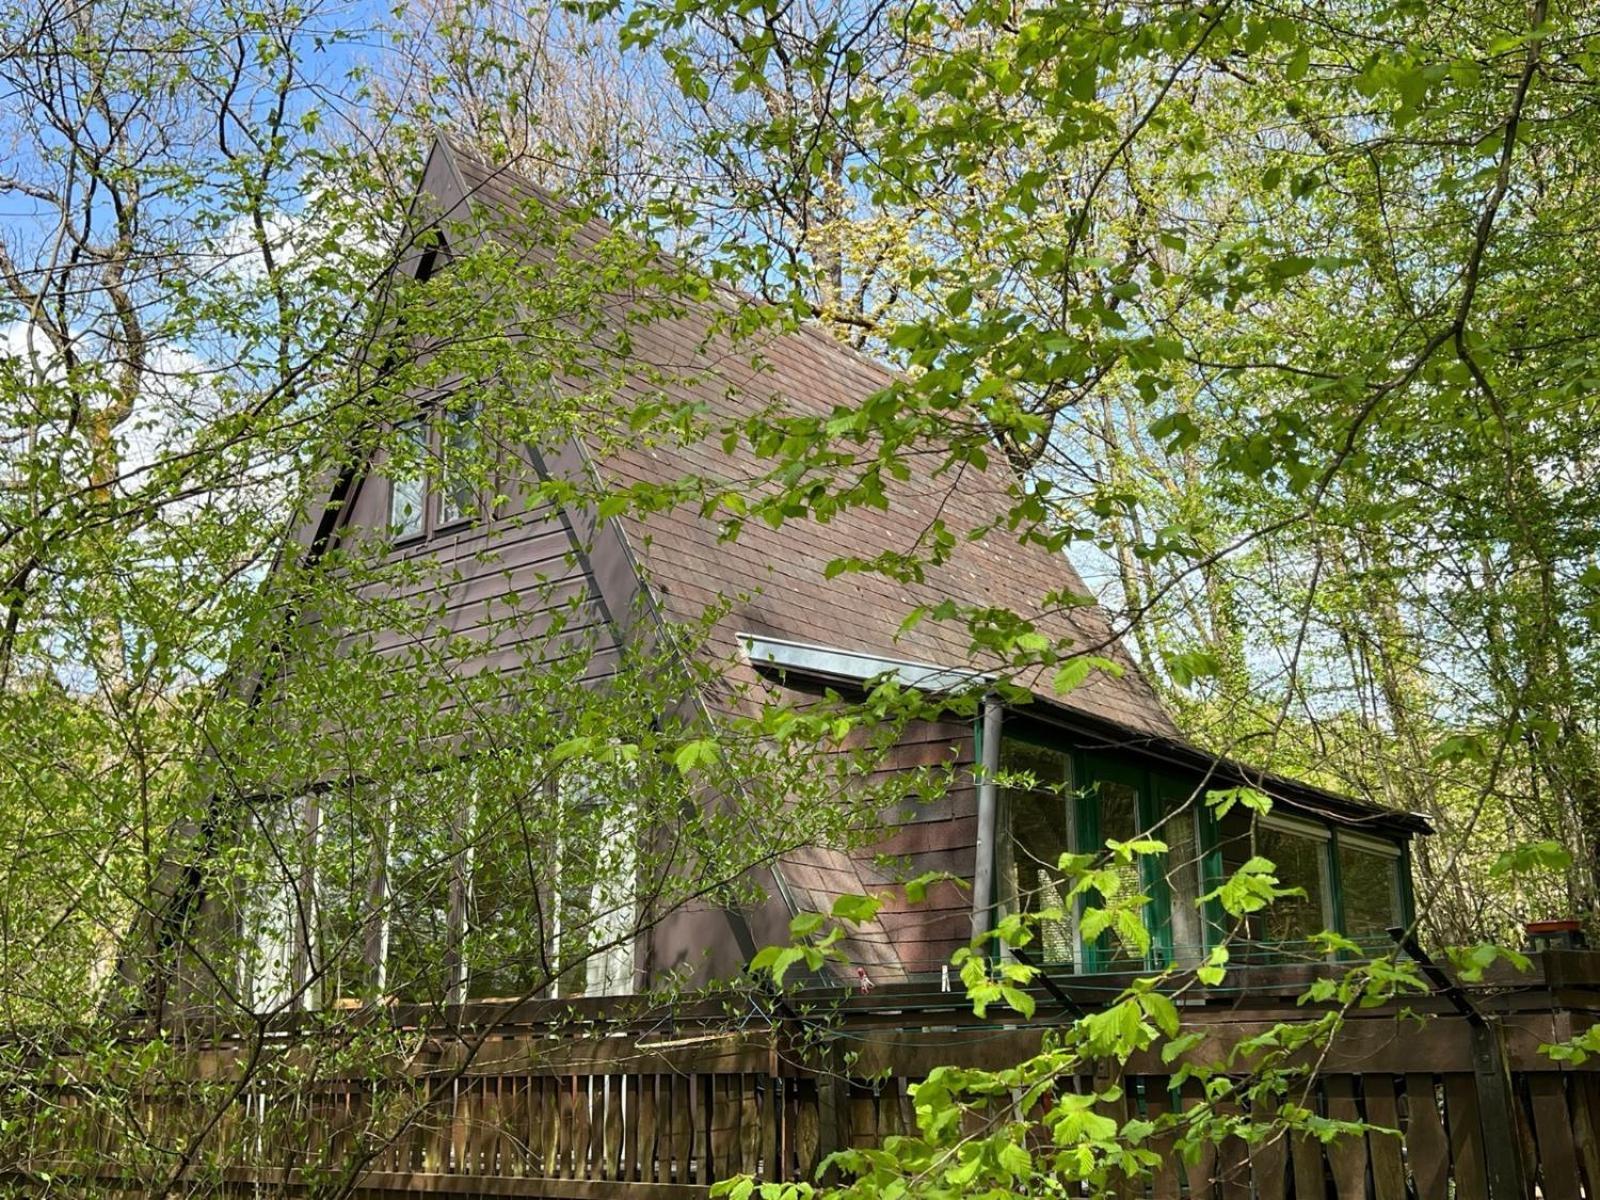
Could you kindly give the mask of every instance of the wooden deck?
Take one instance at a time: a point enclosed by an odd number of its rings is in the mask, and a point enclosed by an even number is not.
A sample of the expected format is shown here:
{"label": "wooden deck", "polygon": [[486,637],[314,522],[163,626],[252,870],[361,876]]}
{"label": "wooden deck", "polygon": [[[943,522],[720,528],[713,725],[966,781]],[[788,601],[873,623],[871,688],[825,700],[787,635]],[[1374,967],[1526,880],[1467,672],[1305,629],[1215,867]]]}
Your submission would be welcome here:
{"label": "wooden deck", "polygon": [[[861,995],[808,992],[769,1012],[701,1004],[651,1011],[620,1001],[477,1005],[453,1012],[449,1027],[423,1027],[418,1013],[395,1009],[326,1015],[267,1030],[177,1029],[161,1044],[127,1042],[128,1057],[96,1065],[63,1053],[32,1088],[7,1090],[0,1147],[12,1176],[109,1185],[153,1195],[248,1189],[253,1194],[447,1195],[688,1200],[734,1174],[789,1180],[810,1178],[832,1148],[874,1144],[915,1124],[909,1086],[934,1065],[1000,1066],[1030,1051],[1061,1012],[1045,993],[1031,1022],[977,1022],[958,995],[910,985]],[[1322,1113],[1402,1131],[1333,1141],[1223,1142],[1186,1170],[1173,1163],[1141,1195],[1316,1200],[1501,1200],[1512,1195],[1600,1199],[1600,1059],[1575,1067],[1554,1063],[1538,1047],[1581,1033],[1600,1013],[1600,954],[1540,955],[1539,976],[1473,992],[1509,1070],[1509,1085],[1497,1094],[1481,1028],[1441,993],[1414,1004],[1416,1020],[1387,1007],[1354,1013],[1327,1053],[1310,1097]],[[1244,991],[1215,990],[1183,1010],[1185,1025],[1206,1035],[1194,1055],[1213,1061],[1278,1020],[1306,1014],[1294,1002],[1303,974],[1258,972]],[[1122,1117],[1204,1102],[1197,1083],[1170,1088],[1177,1065],[1140,1054],[1122,1070]],[[1092,1005],[1105,979],[1066,985],[1067,999]],[[1105,1086],[1105,1075],[1073,1086]]]}

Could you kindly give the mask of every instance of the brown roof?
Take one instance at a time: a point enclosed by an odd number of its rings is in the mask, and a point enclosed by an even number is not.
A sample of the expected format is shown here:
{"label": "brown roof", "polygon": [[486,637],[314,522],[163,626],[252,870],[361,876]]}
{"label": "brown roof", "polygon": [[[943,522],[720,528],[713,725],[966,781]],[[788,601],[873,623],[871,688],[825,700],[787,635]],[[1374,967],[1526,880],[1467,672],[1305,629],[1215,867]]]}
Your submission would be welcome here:
{"label": "brown roof", "polygon": [[[960,536],[1003,515],[1010,506],[1008,469],[997,454],[989,467],[935,475],[931,470],[890,488],[887,511],[858,506],[830,521],[792,519],[776,529],[751,520],[735,540],[722,541],[718,524],[701,516],[694,504],[621,522],[661,609],[670,620],[693,620],[719,599],[739,597],[718,625],[711,651],[739,664],[729,685],[755,684],[755,673],[739,659],[735,633],[748,632],[981,671],[998,665],[973,653],[964,623],[926,620],[902,634],[902,622],[914,608],[947,599],[1032,615],[1048,592],[1089,593],[1067,556],[995,531],[977,542]],[[630,354],[637,363],[674,374],[667,388],[679,399],[701,403],[712,424],[741,420],[774,404],[794,415],[821,415],[852,406],[894,381],[893,372],[816,329],[774,333],[734,344],[721,334],[707,338],[711,312],[630,323]],[[1106,616],[1096,605],[1036,617],[1040,631],[1121,663],[1120,677],[1097,671],[1069,695],[1055,696],[1043,671],[1030,683],[1060,705],[1113,722],[1134,736],[1173,737],[1178,730],[1135,664],[1112,636]],[[608,482],[659,484],[692,477],[729,482],[757,478],[771,468],[741,443],[727,454],[718,438],[683,444],[652,444],[610,452],[596,465]],[[927,570],[924,582],[908,583],[858,571],[827,579],[823,570],[833,560],[888,549],[909,550],[937,514],[959,538],[948,560]],[[512,170],[491,167],[455,150],[454,164],[486,227],[518,220],[530,201],[553,205],[557,200]],[[758,303],[724,291],[722,305]],[[606,231],[596,223],[583,236],[599,239]],[[663,386],[653,377],[641,391]]]}

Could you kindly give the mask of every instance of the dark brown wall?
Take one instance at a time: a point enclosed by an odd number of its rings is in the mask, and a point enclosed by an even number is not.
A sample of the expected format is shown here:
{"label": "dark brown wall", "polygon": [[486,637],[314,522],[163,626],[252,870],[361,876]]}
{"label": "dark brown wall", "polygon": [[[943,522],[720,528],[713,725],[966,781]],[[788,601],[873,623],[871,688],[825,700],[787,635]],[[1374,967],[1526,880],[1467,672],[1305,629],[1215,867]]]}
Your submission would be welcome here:
{"label": "dark brown wall", "polygon": [[[877,919],[862,926],[843,944],[848,960],[831,971],[849,983],[862,968],[873,982],[891,982],[916,973],[937,973],[970,938],[971,892],[976,833],[976,796],[972,774],[973,740],[970,722],[916,722],[886,754],[867,784],[900,776],[907,783],[913,774],[951,765],[955,771],[945,794],[930,802],[908,803],[882,815],[888,834],[852,852],[815,846],[786,856],[780,864],[781,884],[764,870],[759,877],[768,901],[754,909],[732,914],[712,903],[673,914],[651,934],[642,961],[653,979],[677,969],[696,985],[737,976],[752,951],[768,944],[787,944],[792,910],[827,912],[840,894],[873,894],[887,897]],[[906,899],[903,882],[929,871],[948,872],[965,882],[934,884],[923,903],[913,904]]]}
{"label": "dark brown wall", "polygon": [[[870,891],[890,894],[878,918],[906,973],[937,972],[971,936],[971,884],[975,862],[977,824],[973,727],[969,721],[917,722],[888,756],[878,772],[911,772],[952,765],[956,768],[944,796],[930,803],[907,805],[897,815],[902,823],[873,847],[852,854],[860,878]],[[946,872],[962,880],[966,887],[944,881],[931,887],[923,904],[909,903],[899,882],[927,872]],[[891,863],[879,861],[881,855],[894,859]]]}
{"label": "dark brown wall", "polygon": [[[449,669],[470,675],[486,669],[509,671],[531,668],[548,653],[584,653],[592,655],[583,679],[598,684],[615,670],[615,640],[593,579],[586,547],[580,546],[569,521],[549,504],[525,507],[519,483],[536,479],[536,468],[521,451],[503,451],[510,501],[491,518],[480,518],[421,541],[402,543],[384,555],[378,576],[357,588],[360,597],[405,600],[431,611],[428,626],[433,638],[466,637],[483,642],[483,653],[452,660]],[[353,498],[339,541],[352,554],[376,542],[388,519],[390,487],[379,462]],[[381,655],[398,658],[426,651],[429,639],[381,626],[344,635],[347,642],[359,638]],[[409,577],[408,570],[421,565],[420,580]],[[386,580],[383,568],[394,568]]]}

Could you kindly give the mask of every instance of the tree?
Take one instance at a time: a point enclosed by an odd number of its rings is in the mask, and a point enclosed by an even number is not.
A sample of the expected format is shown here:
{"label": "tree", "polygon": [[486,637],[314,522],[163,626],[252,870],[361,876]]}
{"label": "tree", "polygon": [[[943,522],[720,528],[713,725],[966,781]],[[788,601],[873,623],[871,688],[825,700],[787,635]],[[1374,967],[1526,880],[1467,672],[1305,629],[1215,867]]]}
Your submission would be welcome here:
{"label": "tree", "polygon": [[[854,11],[789,50],[793,76],[833,80],[834,113],[813,121],[821,161],[844,154],[849,201],[897,228],[903,246],[876,285],[901,299],[870,340],[912,372],[893,397],[822,427],[789,428],[821,468],[772,504],[852,503],[826,450],[883,463],[931,449],[963,463],[1002,449],[1017,467],[1016,526],[1100,563],[1145,667],[1165,681],[1194,736],[1435,817],[1450,849],[1426,865],[1432,927],[1453,941],[1510,930],[1518,912],[1591,909],[1591,857],[1568,815],[1587,810],[1593,759],[1585,723],[1588,561],[1586,374],[1577,357],[1588,167],[1588,15],[1488,4],[1448,21],[1420,8],[1286,14],[1227,4],[1119,10],[1089,6]],[[1558,840],[1577,851],[1564,894],[1483,895],[1460,872],[1507,839]],[[746,70],[724,67],[708,83],[705,63],[680,48],[690,29],[718,18],[656,6],[630,9],[632,37],[662,45],[692,94],[715,88],[759,98],[771,50],[757,38]],[[892,78],[839,46],[894,36],[913,51]],[[793,269],[804,306],[831,269],[822,256],[801,256]],[[1560,310],[1529,306],[1535,292],[1573,296]],[[765,248],[730,267],[759,276]],[[789,173],[795,188],[813,187],[810,163]],[[791,124],[772,119],[761,132],[781,141]]]}
{"label": "tree", "polygon": [[[647,420],[618,402],[621,330],[606,324],[613,297],[647,287],[667,314],[705,286],[619,232],[578,252],[569,243],[593,206],[552,207],[527,236],[473,247],[411,204],[430,94],[374,106],[351,45],[370,31],[318,10],[88,4],[3,9],[10,165],[0,187],[17,206],[0,260],[9,351],[0,360],[0,574],[5,580],[0,638],[0,825],[8,858],[0,888],[0,1009],[9,1032],[5,1061],[9,1168],[26,1168],[29,1140],[73,1125],[85,1111],[126,1137],[120,1165],[157,1196],[202,1185],[230,1151],[230,1123],[279,1064],[263,1052],[275,1023],[322,1024],[318,1063],[389,1069],[409,1047],[340,1019],[337,1001],[413,1005],[419,1024],[460,1041],[464,1071],[478,1044],[449,1018],[467,996],[518,1000],[604,989],[631,972],[634,935],[690,906],[746,902],[752,872],[790,848],[862,837],[855,807],[884,801],[846,782],[874,746],[819,771],[814,748],[839,737],[841,713],[726,726],[714,741],[687,699],[704,683],[694,627],[661,631],[613,660],[583,603],[540,574],[466,633],[440,627],[439,583],[494,564],[494,546],[455,560],[379,553],[395,530],[331,541],[316,525],[374,455],[405,480],[449,480],[453,504],[493,506],[507,525],[603,499],[587,481],[540,478],[521,451],[586,429],[597,441],[675,434],[685,415],[651,393]],[[248,1049],[237,1074],[213,1083],[186,1077],[163,1037],[197,1012],[240,1033]],[[427,1091],[371,1117],[326,1187],[336,1195],[426,1108]],[[40,1053],[100,1071],[77,1113],[34,1092]],[[204,1118],[180,1135],[147,1122],[153,1088],[187,1095]],[[481,390],[429,414],[444,433],[417,441],[418,400],[463,376]],[[308,1110],[300,1103],[269,1114],[289,1147],[304,1142]],[[742,806],[686,819],[701,791],[735,792]],[[515,650],[484,671],[484,644],[505,629]],[[448,252],[448,269],[426,281],[419,262]],[[100,1153],[89,1136],[74,1144],[92,1169]],[[558,375],[586,381],[572,392],[544,386]],[[609,688],[579,686],[603,669]]]}

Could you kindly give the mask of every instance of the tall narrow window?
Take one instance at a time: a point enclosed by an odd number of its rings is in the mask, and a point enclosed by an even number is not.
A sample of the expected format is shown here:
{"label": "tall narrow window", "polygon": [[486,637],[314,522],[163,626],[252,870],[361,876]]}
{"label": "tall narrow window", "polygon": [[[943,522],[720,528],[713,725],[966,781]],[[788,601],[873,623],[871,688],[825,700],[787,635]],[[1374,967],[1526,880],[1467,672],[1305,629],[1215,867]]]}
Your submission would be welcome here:
{"label": "tall narrow window", "polygon": [[[1136,839],[1140,830],[1140,790],[1133,783],[1118,779],[1101,779],[1094,786],[1096,825],[1093,849],[1096,853],[1103,852],[1109,839],[1124,842]],[[1098,965],[1101,970],[1135,970],[1144,967],[1145,953],[1136,940],[1126,936],[1115,925],[1106,933],[1106,943],[1100,952]],[[1118,900],[1123,903],[1145,893],[1138,859],[1131,863],[1114,866],[1120,885]]]}
{"label": "tall narrow window", "polygon": [[1324,828],[1271,815],[1258,819],[1255,837],[1255,853],[1274,862],[1279,887],[1301,889],[1302,895],[1279,898],[1261,912],[1252,923],[1252,939],[1269,944],[1282,954],[1319,957],[1309,944],[1310,937],[1332,927],[1328,873],[1329,834]]}
{"label": "tall narrow window", "polygon": [[[1070,851],[1070,754],[1010,737],[1002,742],[999,766],[1009,785],[1001,790],[1000,805],[1005,828],[997,839],[999,896],[1011,912],[1034,913],[1064,909],[1069,885],[1059,868],[1060,857]],[[1069,914],[1041,921],[1035,929],[1036,947],[1042,962],[1069,965],[1073,960],[1074,935]]]}
{"label": "tall narrow window", "polygon": [[389,523],[393,536],[401,539],[421,536],[424,531],[424,515],[426,496],[426,426],[421,420],[411,420],[400,427],[399,452],[391,462],[389,474],[390,480]]}
{"label": "tall narrow window", "polygon": [[1164,947],[1175,964],[1186,967],[1198,964],[1205,955],[1203,924],[1198,900],[1200,868],[1195,805],[1199,803],[1180,788],[1166,791],[1167,808],[1159,825],[1151,834],[1167,844],[1168,849],[1161,866],[1166,892],[1167,924]]}
{"label": "tall narrow window", "polygon": [[438,523],[442,526],[468,520],[477,515],[479,507],[480,486],[483,470],[480,451],[479,425],[479,407],[475,404],[446,407],[441,415],[441,447],[442,465]]}
{"label": "tall narrow window", "polygon": [[601,783],[570,775],[557,782],[503,770],[490,781],[471,763],[461,763],[411,778],[381,794],[374,787],[327,791],[252,812],[254,853],[236,886],[242,941],[240,981],[258,1011],[388,997],[421,1004],[459,1003],[467,999],[630,994],[635,990],[634,944],[638,925],[634,810],[625,781]]}
{"label": "tall narrow window", "polygon": [[405,1001],[424,1003],[448,1002],[454,981],[452,971],[456,935],[452,928],[452,885],[458,882],[458,862],[461,851],[457,813],[471,798],[462,794],[459,781],[442,771],[414,778],[396,789],[386,867],[384,993]]}
{"label": "tall narrow window", "polygon": [[466,943],[469,997],[488,999],[515,999],[548,993],[554,952],[552,892],[558,869],[557,805],[559,795],[554,777],[521,781],[504,780],[480,794],[472,866],[472,883]]}
{"label": "tall narrow window", "polygon": [[1392,842],[1341,831],[1337,837],[1340,894],[1342,902],[1342,931],[1347,937],[1376,949],[1385,947],[1391,942],[1386,930],[1402,923],[1400,891],[1400,847]]}
{"label": "tall narrow window", "polygon": [[382,891],[374,892],[374,885],[386,877],[387,811],[369,804],[369,798],[361,789],[341,788],[324,793],[317,851],[316,890],[317,911],[315,953],[319,990],[325,1006],[343,1000],[370,999],[377,993],[382,982],[368,951],[375,920],[381,916]]}
{"label": "tall narrow window", "polygon": [[595,794],[589,783],[568,779],[561,807],[560,859],[554,899],[556,956],[564,969],[557,988],[557,994],[599,996],[628,994],[634,990],[635,866],[631,830],[623,819],[623,810]]}
{"label": "tall narrow window", "polygon": [[265,799],[246,809],[242,841],[251,850],[227,884],[235,895],[240,916],[240,989],[252,1011],[266,1014],[289,1007],[293,993],[293,977],[298,939],[298,898],[302,847],[297,821],[301,800]]}

